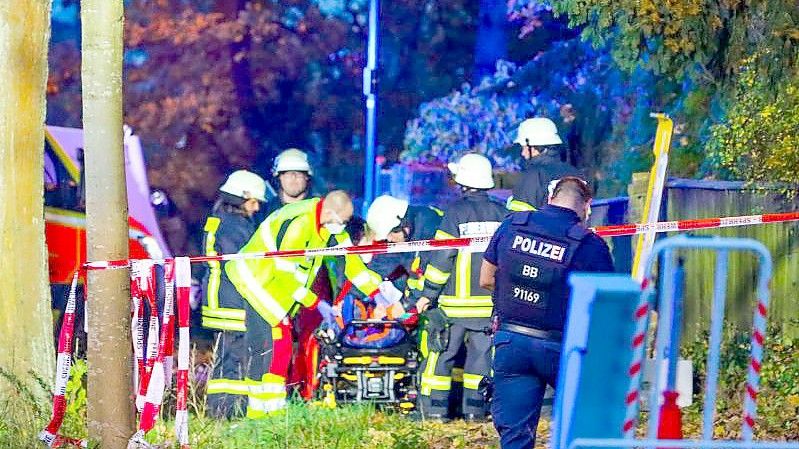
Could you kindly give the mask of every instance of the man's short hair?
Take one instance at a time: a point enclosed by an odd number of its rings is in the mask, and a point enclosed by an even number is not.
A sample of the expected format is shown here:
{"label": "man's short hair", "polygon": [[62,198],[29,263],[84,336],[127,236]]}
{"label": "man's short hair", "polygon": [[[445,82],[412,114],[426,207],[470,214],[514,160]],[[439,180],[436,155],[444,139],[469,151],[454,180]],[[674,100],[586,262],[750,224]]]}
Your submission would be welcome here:
{"label": "man's short hair", "polygon": [[592,199],[593,196],[587,182],[578,177],[572,176],[567,176],[560,179],[554,187],[551,197],[556,199],[560,196],[568,197],[574,200],[579,200],[583,202],[587,202]]}

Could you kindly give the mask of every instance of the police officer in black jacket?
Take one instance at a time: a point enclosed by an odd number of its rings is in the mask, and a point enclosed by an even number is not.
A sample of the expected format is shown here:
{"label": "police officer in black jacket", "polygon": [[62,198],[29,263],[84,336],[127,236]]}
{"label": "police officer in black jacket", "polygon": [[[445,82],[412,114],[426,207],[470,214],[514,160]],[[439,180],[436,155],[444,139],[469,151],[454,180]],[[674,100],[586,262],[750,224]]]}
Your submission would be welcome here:
{"label": "police officer in black jacket", "polygon": [[563,331],[570,292],[567,279],[570,272],[613,272],[613,263],[608,247],[602,239],[583,225],[590,207],[591,193],[585,182],[577,177],[566,177],[559,180],[547,205],[538,211],[516,212],[505,220],[494,235],[484,256],[480,276],[480,286],[493,290],[494,312],[500,324],[494,338],[494,394],[491,408],[495,427],[499,433],[502,449],[532,448],[546,386],[555,386],[558,373]]}

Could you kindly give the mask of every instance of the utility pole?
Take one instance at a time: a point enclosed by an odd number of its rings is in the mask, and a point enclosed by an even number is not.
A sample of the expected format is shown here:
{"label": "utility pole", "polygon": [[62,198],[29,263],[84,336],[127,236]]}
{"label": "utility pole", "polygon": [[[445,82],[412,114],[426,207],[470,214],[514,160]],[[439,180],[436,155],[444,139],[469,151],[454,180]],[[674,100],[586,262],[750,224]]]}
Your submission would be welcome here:
{"label": "utility pole", "polygon": [[363,72],[363,88],[366,104],[366,147],[364,164],[365,172],[363,215],[364,217],[375,195],[376,161],[376,136],[377,90],[378,78],[377,74],[378,58],[378,26],[379,0],[370,0],[368,27],[367,54],[367,64]]}
{"label": "utility pole", "polygon": [[[122,82],[124,0],[81,0],[83,107],[88,260],[127,259],[129,255],[127,199],[123,142]],[[130,281],[128,269],[88,271],[87,317],[88,321],[88,424],[90,441],[105,449],[124,449],[134,430],[135,421],[132,400],[132,374],[130,328]]]}

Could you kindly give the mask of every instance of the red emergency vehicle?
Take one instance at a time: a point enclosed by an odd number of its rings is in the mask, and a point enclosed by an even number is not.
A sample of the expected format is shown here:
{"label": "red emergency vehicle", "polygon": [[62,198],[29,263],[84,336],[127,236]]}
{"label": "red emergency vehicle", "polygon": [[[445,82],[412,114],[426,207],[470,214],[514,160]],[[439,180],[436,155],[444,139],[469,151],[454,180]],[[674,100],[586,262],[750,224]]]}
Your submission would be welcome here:
{"label": "red emergency vehicle", "polygon": [[[44,148],[45,156],[44,191],[45,199],[45,229],[48,251],[50,284],[70,284],[73,275],[86,260],[86,236],[85,191],[81,182],[83,173],[82,164],[83,133],[81,129],[47,126],[45,132]],[[150,202],[150,192],[139,138],[126,129],[124,141],[128,198],[130,258],[160,258],[169,256],[169,251],[161,234],[153,207]]]}

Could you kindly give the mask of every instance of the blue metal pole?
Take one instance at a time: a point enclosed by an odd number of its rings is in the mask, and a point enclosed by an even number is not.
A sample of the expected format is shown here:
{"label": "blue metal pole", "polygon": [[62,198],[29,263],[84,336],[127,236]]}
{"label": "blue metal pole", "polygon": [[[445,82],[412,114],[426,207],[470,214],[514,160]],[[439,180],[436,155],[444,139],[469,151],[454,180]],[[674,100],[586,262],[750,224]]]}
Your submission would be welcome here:
{"label": "blue metal pole", "polygon": [[716,264],[714,284],[714,292],[711,316],[711,325],[709,341],[709,348],[706,371],[707,375],[704,402],[702,435],[704,440],[709,440],[713,438],[715,406],[717,393],[718,375],[725,307],[728,266],[728,251],[720,248],[716,255]]}
{"label": "blue metal pole", "polygon": [[[653,439],[657,438],[660,415],[659,401],[661,396],[660,379],[661,366],[664,359],[668,360],[671,366],[670,360],[676,356],[671,339],[672,335],[671,330],[674,325],[673,313],[674,309],[674,285],[675,265],[674,250],[666,247],[663,251],[663,290],[658,307],[655,357],[653,366],[654,376],[651,386],[650,397],[648,405],[649,409],[648,438]],[[656,258],[657,254],[653,252],[650,256],[650,260]]]}
{"label": "blue metal pole", "polygon": [[377,105],[376,88],[377,81],[376,76],[378,52],[378,23],[379,5],[378,0],[370,0],[367,49],[367,64],[363,72],[363,91],[366,103],[366,147],[364,165],[365,172],[363,214],[365,216],[369,206],[374,198],[375,193],[376,129],[376,109]]}
{"label": "blue metal pole", "polygon": [[669,361],[667,381],[667,390],[672,391],[676,391],[677,370],[681,343],[681,336],[683,317],[684,293],[684,285],[685,271],[681,259],[677,264],[674,274],[674,279],[672,287],[674,293],[673,300],[673,315],[670,340],[671,346],[671,351]]}

